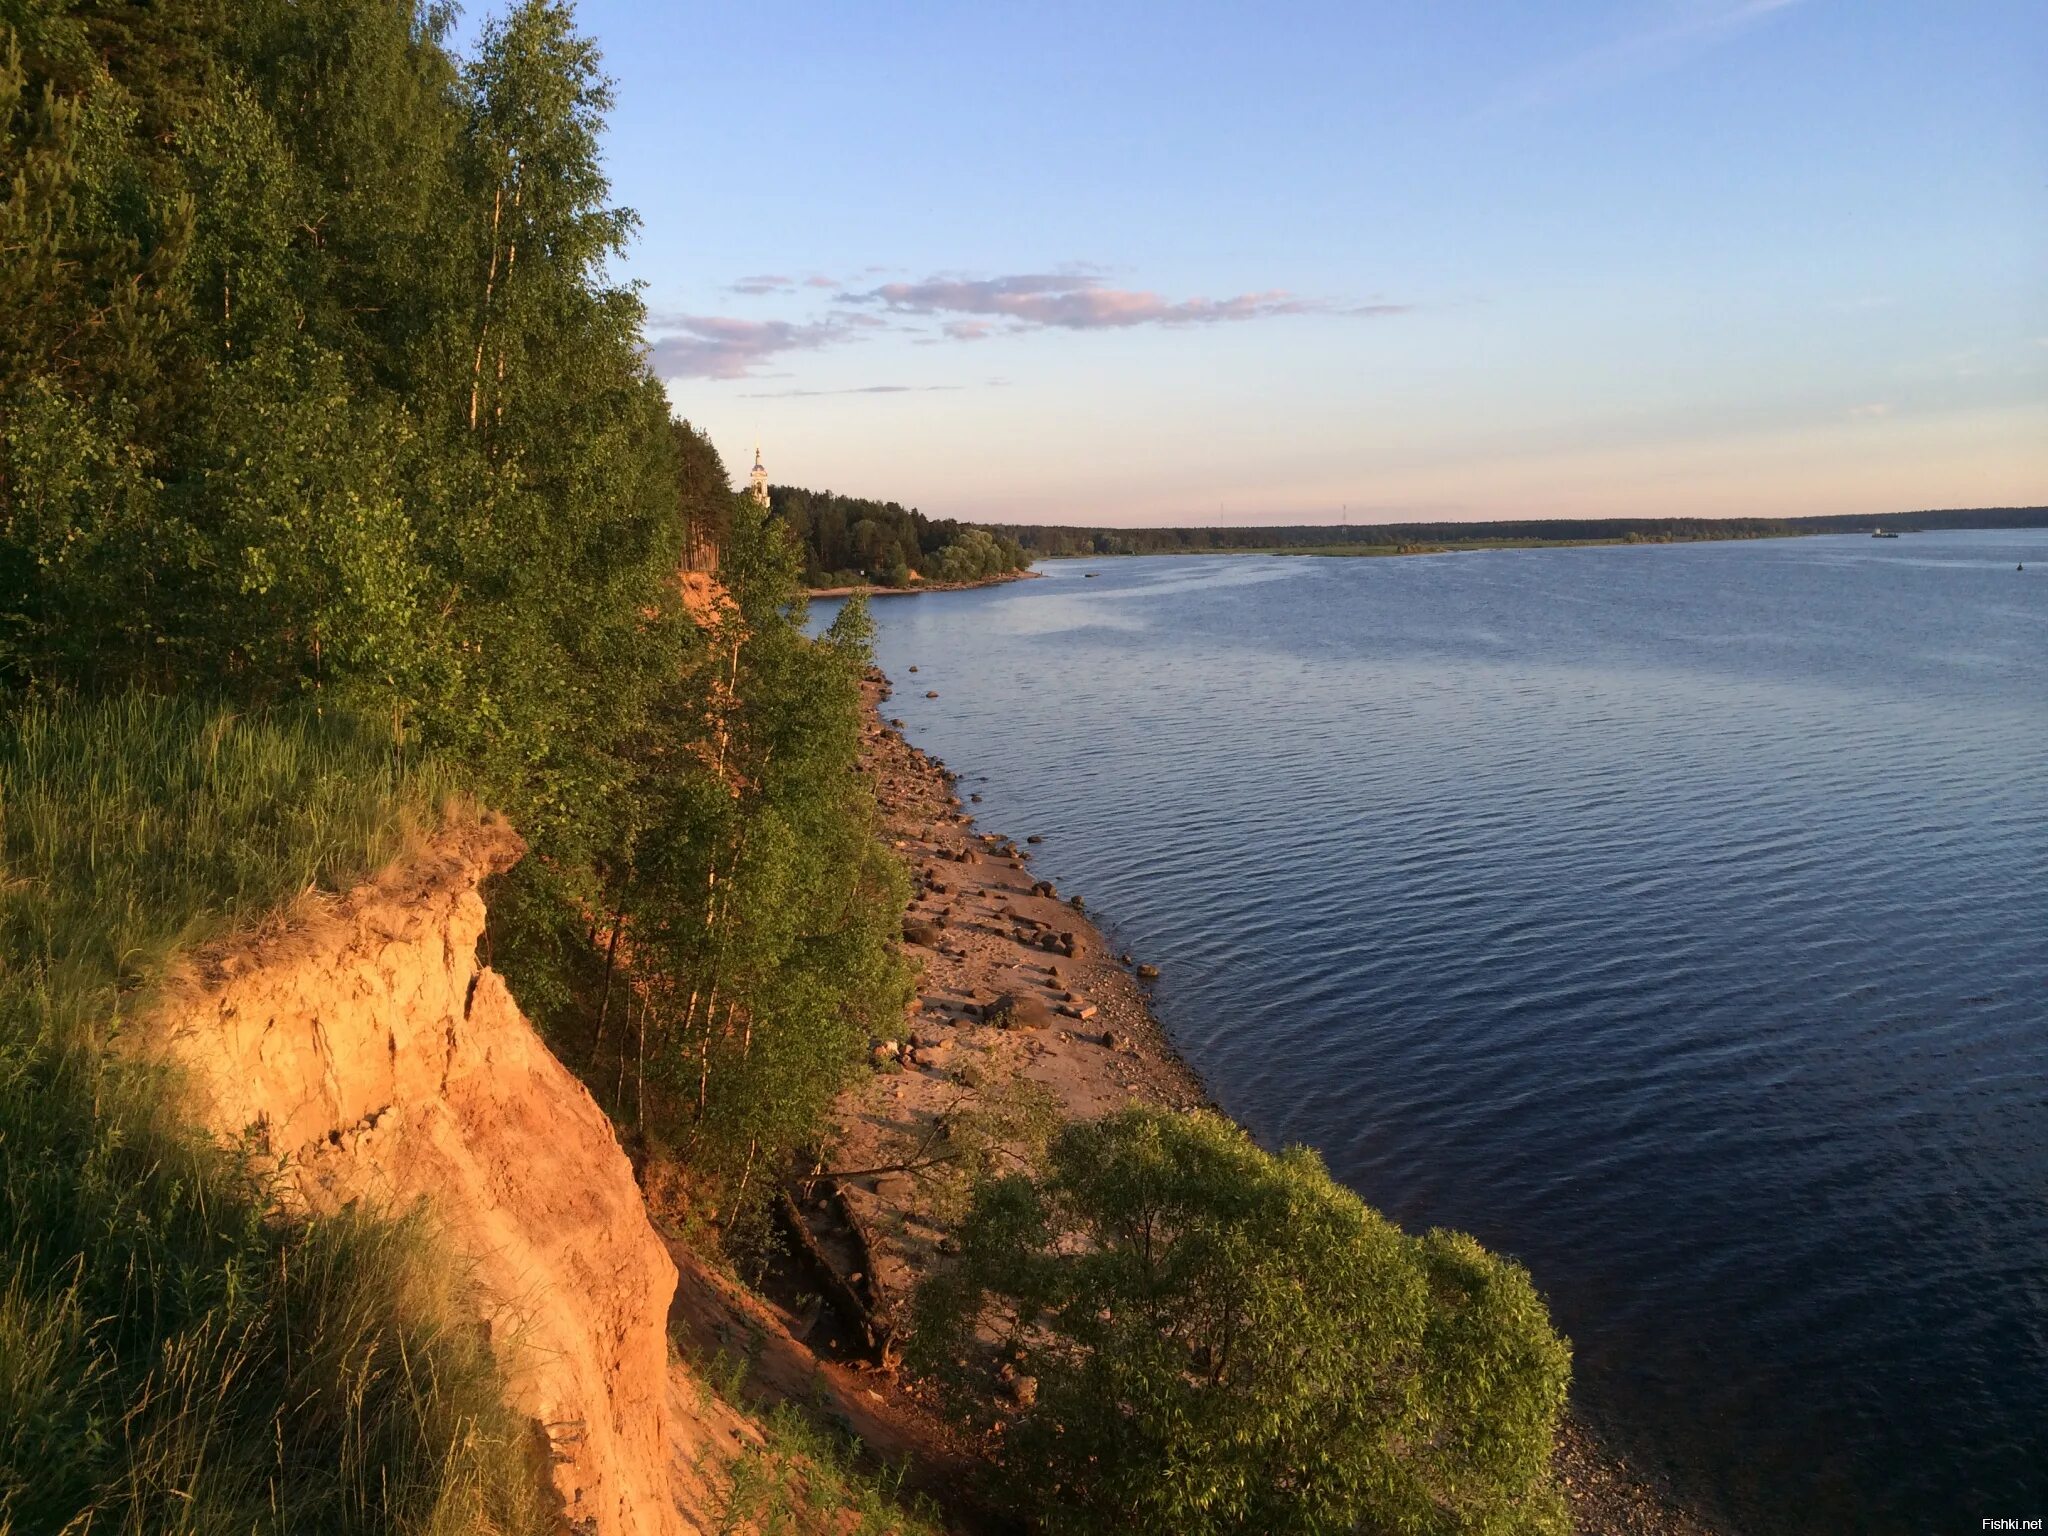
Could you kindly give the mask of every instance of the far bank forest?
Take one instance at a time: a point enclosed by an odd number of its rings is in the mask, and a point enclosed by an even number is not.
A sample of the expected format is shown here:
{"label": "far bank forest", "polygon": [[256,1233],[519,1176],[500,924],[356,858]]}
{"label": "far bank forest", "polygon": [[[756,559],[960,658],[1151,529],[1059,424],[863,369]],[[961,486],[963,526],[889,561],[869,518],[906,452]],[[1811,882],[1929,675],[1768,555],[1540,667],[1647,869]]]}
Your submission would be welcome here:
{"label": "far bank forest", "polygon": [[1234,553],[1391,554],[1443,549],[1588,544],[1683,543],[1867,532],[1878,528],[1901,532],[2048,526],[2048,507],[1939,510],[1783,518],[1587,518],[1484,522],[1404,522],[1345,524],[1120,528],[1059,525],[998,525],[994,531],[1001,538],[1014,540],[1030,558],[1154,554]]}
{"label": "far bank forest", "polygon": [[895,589],[928,584],[970,584],[1024,570],[1033,557],[1013,538],[951,519],[933,519],[900,504],[785,486],[770,487],[772,514],[792,537],[804,560],[804,582],[811,588],[869,585]]}

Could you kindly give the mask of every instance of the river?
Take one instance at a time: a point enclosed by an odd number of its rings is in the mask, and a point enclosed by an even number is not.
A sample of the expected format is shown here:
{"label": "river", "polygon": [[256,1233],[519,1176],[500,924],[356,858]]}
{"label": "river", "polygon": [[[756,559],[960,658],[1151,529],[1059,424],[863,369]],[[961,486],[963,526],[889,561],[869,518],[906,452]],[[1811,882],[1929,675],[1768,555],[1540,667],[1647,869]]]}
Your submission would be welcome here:
{"label": "river", "polygon": [[1405,1225],[1461,1227],[1528,1265],[1576,1348],[1577,1395],[1596,1424],[1724,1518],[1766,1533],[1977,1531],[1981,1517],[2048,1515],[2048,530],[1367,558],[1195,557],[1048,562],[1035,582],[877,602],[878,650],[908,736],[960,771],[986,827],[1045,836],[1035,867],[1103,915],[1121,943],[1162,966],[1160,1017],[1219,1101],[1264,1141],[1312,1144],[1340,1177]]}

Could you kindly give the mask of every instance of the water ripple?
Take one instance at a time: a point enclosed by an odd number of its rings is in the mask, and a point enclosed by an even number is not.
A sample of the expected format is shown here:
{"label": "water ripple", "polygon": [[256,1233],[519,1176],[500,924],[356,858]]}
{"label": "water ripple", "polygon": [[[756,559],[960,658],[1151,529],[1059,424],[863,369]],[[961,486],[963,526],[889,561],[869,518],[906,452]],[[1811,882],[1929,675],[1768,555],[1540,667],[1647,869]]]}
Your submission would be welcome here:
{"label": "water ripple", "polygon": [[902,699],[912,737],[974,777],[986,826],[1048,835],[1037,867],[1109,917],[1115,937],[1165,967],[1157,996],[1170,1030],[1224,1103],[1267,1141],[1307,1140],[1367,1197],[1410,1226],[1458,1225],[1527,1262],[1576,1344],[1580,1396],[1631,1448],[1758,1531],[1917,1533],[2048,1508],[2048,591],[2015,563],[2048,570],[2048,533],[1927,535],[1874,549],[1866,538],[1384,560],[1138,561],[1054,564],[1045,581],[884,606],[879,651],[892,673],[916,662],[940,700]]}

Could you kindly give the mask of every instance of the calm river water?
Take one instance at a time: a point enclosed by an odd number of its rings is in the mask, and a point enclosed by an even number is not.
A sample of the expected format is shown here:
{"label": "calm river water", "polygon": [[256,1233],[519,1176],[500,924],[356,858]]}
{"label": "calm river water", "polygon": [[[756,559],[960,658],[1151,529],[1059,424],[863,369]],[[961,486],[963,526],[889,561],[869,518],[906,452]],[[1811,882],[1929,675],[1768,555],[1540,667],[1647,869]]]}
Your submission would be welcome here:
{"label": "calm river water", "polygon": [[1453,1225],[1524,1261],[1576,1344],[1579,1399],[1623,1446],[1757,1532],[1976,1532],[1983,1516],[2048,1516],[2048,531],[1347,559],[1240,557],[1049,562],[1038,582],[876,603],[880,655],[910,737],[967,777],[990,829],[1046,835],[1035,866],[1106,916],[1121,943],[1161,965],[1160,1016],[1221,1103],[1266,1142],[1308,1142],[1364,1197],[1409,1226]]}

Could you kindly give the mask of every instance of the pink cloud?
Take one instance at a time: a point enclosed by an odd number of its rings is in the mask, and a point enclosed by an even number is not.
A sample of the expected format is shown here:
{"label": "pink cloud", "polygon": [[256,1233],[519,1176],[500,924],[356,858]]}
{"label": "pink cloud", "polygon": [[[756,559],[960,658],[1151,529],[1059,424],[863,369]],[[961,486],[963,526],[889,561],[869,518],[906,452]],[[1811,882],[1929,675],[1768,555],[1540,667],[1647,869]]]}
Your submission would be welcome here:
{"label": "pink cloud", "polygon": [[[984,279],[934,277],[921,282],[891,282],[866,292],[843,295],[848,302],[877,304],[893,312],[907,314],[988,316],[1024,328],[1109,329],[1146,325],[1187,325],[1311,314],[1382,315],[1404,312],[1409,306],[1386,304],[1344,306],[1275,289],[1216,299],[1200,297],[1172,301],[1150,291],[1111,288],[1086,272],[1055,274],[1020,274]],[[971,341],[992,334],[986,322],[952,322],[945,327],[947,336]]]}
{"label": "pink cloud", "polygon": [[712,316],[675,316],[654,323],[669,334],[658,336],[649,348],[649,362],[657,376],[664,379],[695,378],[734,379],[749,376],[758,364],[787,351],[816,350],[847,338],[848,327],[831,319],[807,324],[783,321],[758,321]]}

